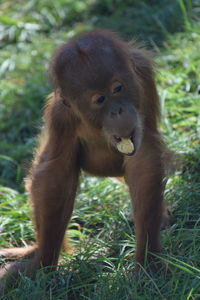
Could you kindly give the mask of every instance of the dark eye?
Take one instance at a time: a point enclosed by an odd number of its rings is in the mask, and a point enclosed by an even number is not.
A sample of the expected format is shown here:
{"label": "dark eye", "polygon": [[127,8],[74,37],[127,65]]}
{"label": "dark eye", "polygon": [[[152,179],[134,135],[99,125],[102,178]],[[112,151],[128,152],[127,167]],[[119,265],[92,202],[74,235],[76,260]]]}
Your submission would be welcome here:
{"label": "dark eye", "polygon": [[105,96],[97,94],[96,94],[92,96],[92,102],[96,104],[102,104],[105,100]]}
{"label": "dark eye", "polygon": [[122,85],[120,85],[116,87],[113,91],[113,93],[117,93],[121,91],[122,87]]}
{"label": "dark eye", "polygon": [[113,83],[111,89],[113,94],[119,93],[122,89],[123,86],[122,85],[120,82],[117,81]]}

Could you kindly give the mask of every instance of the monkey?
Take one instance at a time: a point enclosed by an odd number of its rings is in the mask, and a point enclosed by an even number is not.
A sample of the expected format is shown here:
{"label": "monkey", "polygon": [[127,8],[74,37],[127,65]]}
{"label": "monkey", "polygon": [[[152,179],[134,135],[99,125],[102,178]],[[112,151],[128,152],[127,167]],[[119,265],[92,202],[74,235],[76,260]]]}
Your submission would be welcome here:
{"label": "monkey", "polygon": [[152,60],[146,51],[132,43],[125,41],[116,34],[108,30],[96,29],[89,32],[83,33],[60,46],[55,52],[50,63],[50,72],[52,80],[53,90],[44,109],[44,125],[40,133],[33,163],[25,182],[30,201],[32,203],[36,236],[36,242],[34,246],[21,248],[1,249],[0,257],[15,258],[27,258],[22,261],[16,261],[1,268],[0,279],[23,272],[29,276],[33,276],[40,267],[50,266],[56,268],[66,228],[72,213],[81,170],[98,177],[122,177],[127,185],[133,206],[136,241],[136,264],[143,266],[147,250],[147,259],[152,260],[152,254],[161,252],[160,233],[163,211],[163,196],[165,185],[165,156],[166,148],[158,127],[160,115],[159,99],[154,78],[154,66]]}

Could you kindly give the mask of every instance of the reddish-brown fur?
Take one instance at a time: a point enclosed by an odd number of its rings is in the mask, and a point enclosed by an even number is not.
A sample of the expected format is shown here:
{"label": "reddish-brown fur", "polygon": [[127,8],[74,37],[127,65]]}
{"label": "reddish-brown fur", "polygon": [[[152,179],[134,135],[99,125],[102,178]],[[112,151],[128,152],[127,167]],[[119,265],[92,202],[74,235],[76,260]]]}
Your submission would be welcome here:
{"label": "reddish-brown fur", "polygon": [[[83,170],[97,176],[110,176],[116,177],[123,176],[129,188],[131,197],[133,203],[137,245],[136,260],[139,264],[143,264],[145,255],[146,247],[152,252],[160,252],[160,232],[162,213],[162,206],[164,183],[164,165],[163,161],[165,149],[157,127],[157,123],[159,116],[159,102],[155,85],[152,63],[147,54],[142,50],[121,40],[118,36],[110,32],[102,30],[95,30],[74,39],[63,45],[55,54],[52,60],[51,69],[54,85],[54,92],[50,97],[45,109],[44,118],[44,127],[40,136],[38,146],[30,173],[26,180],[26,186],[33,206],[36,232],[36,246],[27,248],[1,250],[0,255],[7,257],[20,257],[27,256],[28,260],[24,262],[14,262],[1,271],[1,276],[7,279],[7,273],[12,275],[22,271],[29,275],[34,274],[36,270],[42,266],[57,265],[65,230],[72,214],[80,171]],[[116,137],[133,137],[136,152],[129,157],[120,153],[116,150]]]}

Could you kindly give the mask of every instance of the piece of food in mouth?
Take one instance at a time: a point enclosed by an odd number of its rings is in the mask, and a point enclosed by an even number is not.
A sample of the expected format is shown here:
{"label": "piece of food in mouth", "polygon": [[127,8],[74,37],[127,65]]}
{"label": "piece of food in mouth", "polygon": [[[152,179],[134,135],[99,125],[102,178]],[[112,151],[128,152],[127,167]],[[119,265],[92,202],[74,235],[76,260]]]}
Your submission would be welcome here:
{"label": "piece of food in mouth", "polygon": [[124,154],[132,154],[134,150],[134,145],[130,138],[121,138],[121,141],[118,142],[116,146],[117,146],[118,151]]}

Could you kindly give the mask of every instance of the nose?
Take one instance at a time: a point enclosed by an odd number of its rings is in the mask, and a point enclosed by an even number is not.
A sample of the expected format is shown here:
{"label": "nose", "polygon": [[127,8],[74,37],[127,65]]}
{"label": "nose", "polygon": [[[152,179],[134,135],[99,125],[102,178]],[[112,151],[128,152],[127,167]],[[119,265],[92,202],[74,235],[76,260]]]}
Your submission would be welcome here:
{"label": "nose", "polygon": [[113,117],[116,117],[122,114],[123,112],[123,110],[121,106],[119,106],[112,108],[112,109],[110,113],[110,115],[113,119]]}

